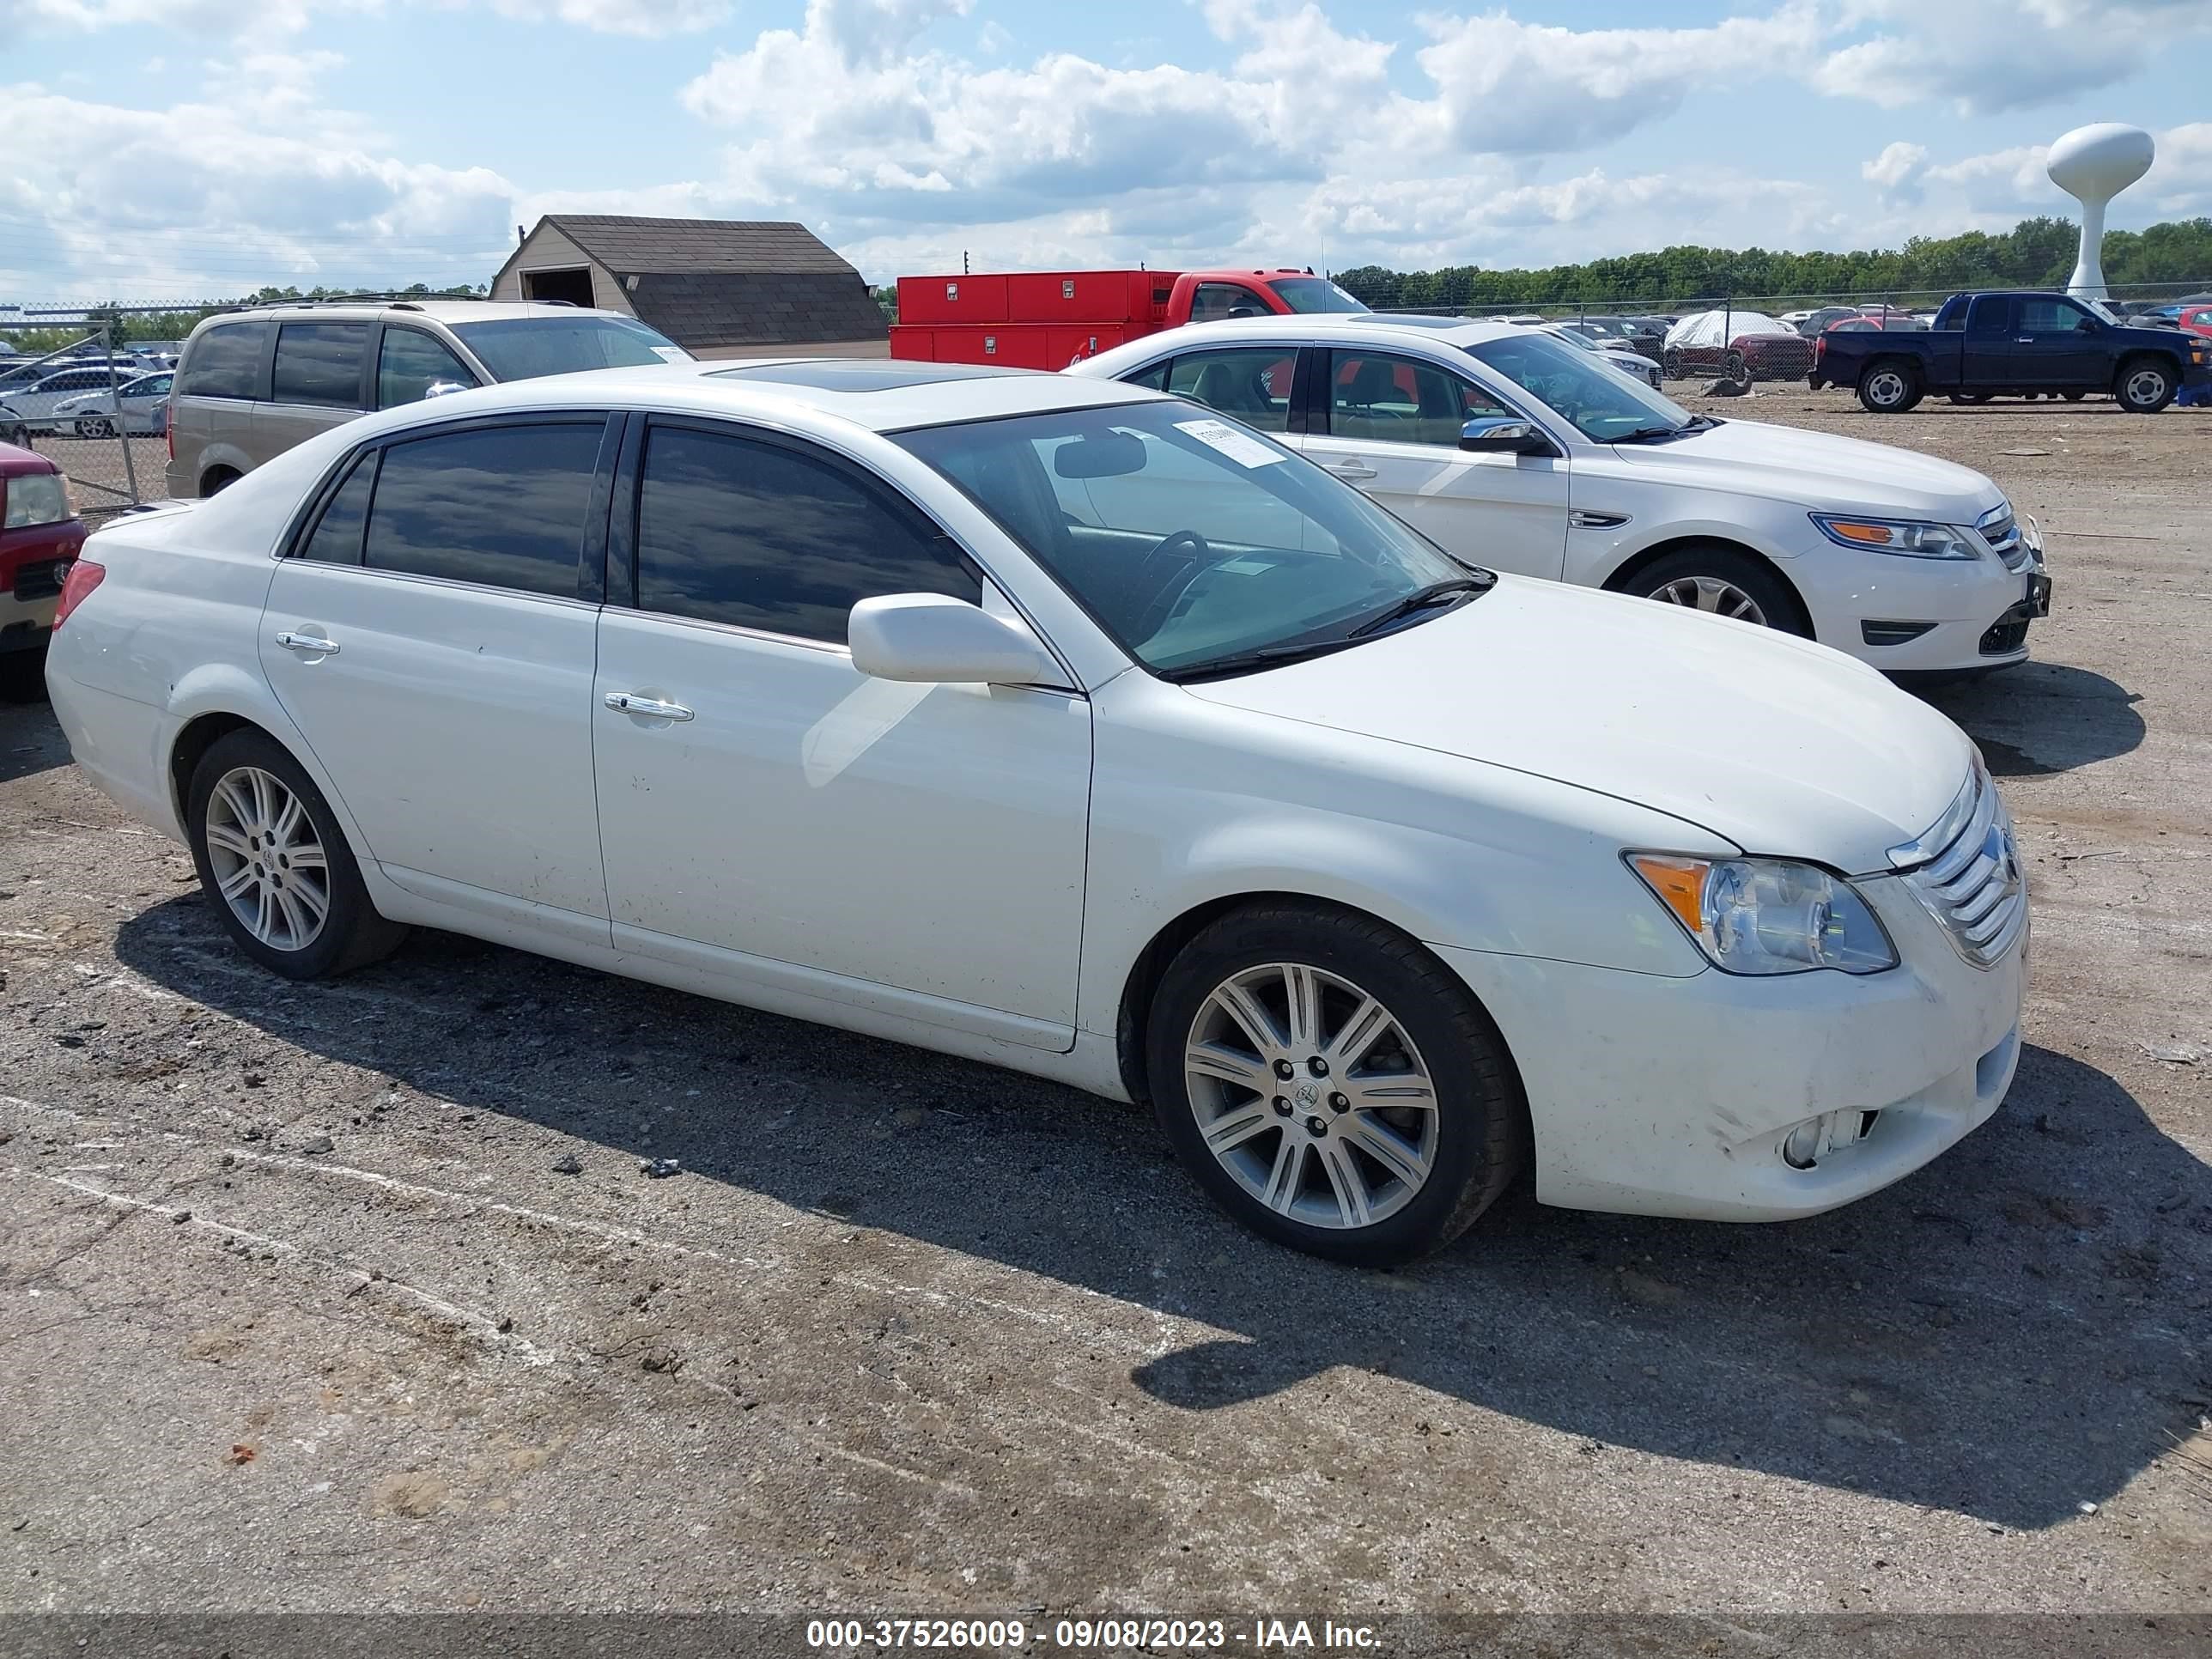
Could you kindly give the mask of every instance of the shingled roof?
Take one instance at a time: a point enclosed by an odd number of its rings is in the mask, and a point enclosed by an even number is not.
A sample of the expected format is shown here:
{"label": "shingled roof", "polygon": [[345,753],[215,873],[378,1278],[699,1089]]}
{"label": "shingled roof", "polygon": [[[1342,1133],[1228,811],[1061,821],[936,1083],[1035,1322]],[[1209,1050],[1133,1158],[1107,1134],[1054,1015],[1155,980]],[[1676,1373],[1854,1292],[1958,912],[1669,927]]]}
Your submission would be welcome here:
{"label": "shingled roof", "polygon": [[546,216],[549,223],[614,276],[639,319],[693,351],[734,346],[817,344],[885,339],[887,322],[858,271],[799,223],[560,215]]}

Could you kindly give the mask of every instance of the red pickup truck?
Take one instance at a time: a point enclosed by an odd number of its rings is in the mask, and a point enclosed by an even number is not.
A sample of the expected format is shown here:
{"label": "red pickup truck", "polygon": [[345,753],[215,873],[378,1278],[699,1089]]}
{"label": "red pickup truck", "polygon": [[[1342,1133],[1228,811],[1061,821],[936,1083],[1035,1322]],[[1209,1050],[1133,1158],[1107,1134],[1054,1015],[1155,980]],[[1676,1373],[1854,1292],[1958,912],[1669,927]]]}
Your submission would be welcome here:
{"label": "red pickup truck", "polygon": [[1250,315],[1363,312],[1370,309],[1332,282],[1305,269],[1178,271],[1136,270],[906,276],[897,282],[898,319],[890,331],[890,356],[908,360],[981,363],[1053,370],[1145,335],[1189,323]]}

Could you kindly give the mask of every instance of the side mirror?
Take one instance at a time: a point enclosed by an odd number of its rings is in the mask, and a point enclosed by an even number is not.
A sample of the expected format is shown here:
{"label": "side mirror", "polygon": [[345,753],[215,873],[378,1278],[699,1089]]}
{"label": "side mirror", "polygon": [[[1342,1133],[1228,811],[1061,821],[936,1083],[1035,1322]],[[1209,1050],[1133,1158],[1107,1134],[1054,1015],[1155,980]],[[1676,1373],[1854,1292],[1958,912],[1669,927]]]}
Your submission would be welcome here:
{"label": "side mirror", "polygon": [[1270,314],[1259,307],[1249,305],[1238,305],[1231,307],[1227,314],[1230,320],[1257,318]]}
{"label": "side mirror", "polygon": [[848,643],[855,667],[874,678],[895,681],[947,684],[1060,684],[1065,678],[1056,661],[1029,635],[965,600],[939,594],[912,593],[866,599],[854,605],[848,622]]}
{"label": "side mirror", "polygon": [[1522,456],[1550,457],[1556,453],[1548,437],[1530,422],[1508,417],[1479,417],[1470,420],[1463,426],[1458,447],[1461,450],[1476,453],[1498,453]]}

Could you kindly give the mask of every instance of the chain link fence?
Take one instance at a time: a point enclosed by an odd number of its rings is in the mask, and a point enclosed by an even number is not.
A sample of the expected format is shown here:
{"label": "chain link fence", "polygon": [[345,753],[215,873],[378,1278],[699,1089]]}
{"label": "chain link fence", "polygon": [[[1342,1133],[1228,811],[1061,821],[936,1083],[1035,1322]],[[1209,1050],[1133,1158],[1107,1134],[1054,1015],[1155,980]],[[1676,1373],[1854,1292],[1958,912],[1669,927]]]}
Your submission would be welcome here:
{"label": "chain link fence", "polygon": [[94,523],[115,512],[166,495],[166,409],[175,360],[166,342],[121,342],[112,327],[94,327],[45,351],[0,355],[0,441],[33,449],[53,460],[66,476],[81,516]]}
{"label": "chain link fence", "polygon": [[[1927,328],[1940,307],[1960,287],[1853,290],[1832,293],[1577,295],[1514,303],[1450,303],[1443,294],[1458,273],[1378,274],[1366,271],[1341,274],[1336,280],[1376,311],[1549,325],[1571,329],[1603,349],[1626,350],[1657,363],[1666,380],[1717,379],[1737,382],[1802,380],[1811,366],[1813,342],[1826,328],[1910,331]],[[2172,313],[2196,301],[2212,304],[2212,276],[2191,282],[2112,284],[2104,306],[2123,323],[2173,327]]]}

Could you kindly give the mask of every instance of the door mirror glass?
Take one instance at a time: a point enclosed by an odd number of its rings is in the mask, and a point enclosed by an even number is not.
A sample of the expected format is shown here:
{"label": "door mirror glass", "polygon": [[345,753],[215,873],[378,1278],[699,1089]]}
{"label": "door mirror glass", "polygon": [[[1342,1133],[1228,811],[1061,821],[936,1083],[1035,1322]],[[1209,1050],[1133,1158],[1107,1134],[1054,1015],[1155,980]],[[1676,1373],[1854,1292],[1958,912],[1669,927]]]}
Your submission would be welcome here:
{"label": "door mirror glass", "polygon": [[848,640],[855,667],[872,677],[886,680],[947,684],[1060,684],[1063,678],[1054,659],[1026,632],[965,600],[939,594],[909,593],[864,599],[854,605],[848,620]]}
{"label": "door mirror glass", "polygon": [[1528,421],[1492,417],[1480,417],[1468,421],[1462,430],[1458,447],[1468,453],[1537,456],[1547,456],[1554,453],[1550,441],[1538,428]]}

